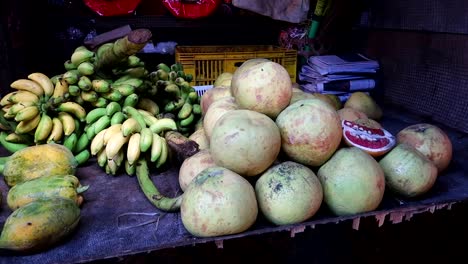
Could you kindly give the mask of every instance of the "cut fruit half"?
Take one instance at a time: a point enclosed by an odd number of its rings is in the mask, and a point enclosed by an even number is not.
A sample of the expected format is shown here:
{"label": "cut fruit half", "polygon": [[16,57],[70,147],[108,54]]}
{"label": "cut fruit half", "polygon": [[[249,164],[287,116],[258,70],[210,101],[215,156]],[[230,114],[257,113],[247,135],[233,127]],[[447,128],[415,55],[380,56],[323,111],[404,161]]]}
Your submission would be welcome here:
{"label": "cut fruit half", "polygon": [[346,120],[343,120],[342,123],[343,133],[343,137],[345,142],[348,146],[352,146],[357,147],[361,149],[371,155],[375,157],[381,156],[391,150],[395,146],[396,142],[395,137],[391,133],[386,130],[382,128],[371,128],[358,123]]}

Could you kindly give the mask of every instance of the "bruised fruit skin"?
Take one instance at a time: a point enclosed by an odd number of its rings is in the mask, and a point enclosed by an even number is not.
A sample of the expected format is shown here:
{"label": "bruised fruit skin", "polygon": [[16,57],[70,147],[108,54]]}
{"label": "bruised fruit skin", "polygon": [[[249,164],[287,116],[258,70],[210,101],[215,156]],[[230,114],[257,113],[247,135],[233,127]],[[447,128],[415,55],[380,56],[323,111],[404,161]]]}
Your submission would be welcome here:
{"label": "bruised fruit skin", "polygon": [[308,166],[320,166],[333,154],[340,144],[342,137],[341,123],[338,115],[333,107],[319,99],[307,99],[298,101],[284,109],[277,118],[276,122],[281,134],[282,148],[286,155],[292,160]]}
{"label": "bruised fruit skin", "polygon": [[192,235],[200,237],[210,237],[240,233],[251,227],[256,220],[258,213],[258,207],[253,186],[243,177],[225,168],[219,167],[212,167],[204,170],[189,184],[183,197],[181,205],[181,218],[184,226]]}
{"label": "bruised fruit skin", "polygon": [[415,148],[419,151],[435,164],[439,171],[440,172],[447,168],[452,158],[452,145],[451,141],[446,133],[435,125],[424,123],[419,124],[411,125],[401,130],[397,135],[397,143],[405,143]]}
{"label": "bruised fruit skin", "polygon": [[211,104],[216,101],[223,97],[232,96],[232,95],[231,91],[229,87],[219,87],[215,89],[210,89],[205,92],[200,99],[200,105],[202,109],[202,114],[204,115],[208,109]]}
{"label": "bruised fruit skin", "polygon": [[69,174],[74,175],[78,164],[71,151],[63,145],[52,143],[40,145],[31,146],[16,152],[8,158],[5,164],[3,173],[5,181],[10,187],[22,182],[49,175],[65,175]]}
{"label": "bruised fruit skin", "polygon": [[354,92],[346,101],[343,107],[347,107],[355,109],[360,111],[366,114],[368,118],[374,119],[375,120],[379,120],[382,116],[382,111],[379,105],[375,102],[373,98],[367,94],[363,92]]}
{"label": "bruised fruit skin", "polygon": [[179,174],[179,184],[182,190],[185,191],[187,187],[194,178],[202,171],[207,168],[216,166],[214,161],[209,150],[202,150],[184,160],[180,167]]}
{"label": "bruised fruit skin", "polygon": [[230,111],[224,114],[216,123],[210,139],[210,151],[217,165],[227,168],[243,176],[254,176],[259,174],[266,170],[276,160],[281,148],[281,139],[279,130],[275,123],[268,116],[251,110],[240,109]]}
{"label": "bruised fruit skin", "polygon": [[383,170],[374,158],[365,152],[355,147],[341,148],[319,169],[317,175],[322,185],[324,193],[324,201],[332,212],[337,215],[351,215],[375,210],[379,205],[383,197],[385,189],[385,180]]}
{"label": "bruised fruit skin", "polygon": [[269,221],[277,225],[283,225],[303,222],[313,216],[319,209],[323,199],[323,192],[320,182],[314,172],[304,165],[290,161],[286,161],[272,167],[262,174],[255,184],[255,188],[258,204],[261,211]]}
{"label": "bruised fruit skin", "polygon": [[208,149],[209,149],[209,142],[208,138],[207,138],[203,127],[193,132],[189,137],[189,139],[195,141],[198,145],[199,146],[199,150]]}
{"label": "bruised fruit skin", "polygon": [[438,171],[436,166],[426,157],[421,153],[412,147],[406,144],[399,144],[386,155],[379,162],[384,172],[387,186],[392,190],[401,195],[408,197],[415,197],[423,194],[430,190],[436,181]]}
{"label": "bruised fruit skin", "polygon": [[256,111],[265,114],[274,119],[284,108],[288,106],[292,95],[291,80],[288,72],[282,65],[271,61],[256,61],[256,63],[250,63],[247,61],[238,68],[234,73],[231,84],[231,90],[232,94],[240,108]]}
{"label": "bruised fruit skin", "polygon": [[358,110],[348,107],[344,107],[340,109],[337,112],[341,120],[354,121],[358,119],[366,119],[368,118],[366,114]]}
{"label": "bruised fruit skin", "polygon": [[231,110],[235,110],[240,108],[236,102],[234,97],[229,96],[229,97],[220,98],[218,101],[212,103],[205,114],[203,121],[203,125],[205,132],[206,137],[209,139],[211,136],[212,131],[218,119]]}

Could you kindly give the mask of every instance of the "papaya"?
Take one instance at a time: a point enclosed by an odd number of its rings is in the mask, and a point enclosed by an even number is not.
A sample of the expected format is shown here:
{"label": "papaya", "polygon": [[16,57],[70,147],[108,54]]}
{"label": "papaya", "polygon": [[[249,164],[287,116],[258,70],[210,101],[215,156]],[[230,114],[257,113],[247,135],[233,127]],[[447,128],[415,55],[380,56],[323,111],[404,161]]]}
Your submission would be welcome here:
{"label": "papaya", "polygon": [[70,199],[76,202],[79,207],[83,201],[83,197],[79,194],[87,190],[88,186],[81,186],[81,185],[77,177],[73,175],[49,175],[17,184],[10,189],[7,195],[7,203],[10,209],[15,210],[29,203],[41,198],[54,197],[58,196]]}
{"label": "papaya", "polygon": [[3,171],[4,179],[7,185],[11,187],[19,183],[23,182],[44,176],[51,175],[65,175],[69,174],[74,175],[78,164],[73,154],[69,149],[62,145],[54,143],[26,147],[16,152],[9,156],[4,165]]}
{"label": "papaya", "polygon": [[80,219],[80,210],[75,201],[67,198],[56,197],[44,198],[36,200],[14,211],[6,220],[0,235],[0,249],[10,250],[25,253],[29,253],[41,251],[49,248],[61,241],[75,229]]}

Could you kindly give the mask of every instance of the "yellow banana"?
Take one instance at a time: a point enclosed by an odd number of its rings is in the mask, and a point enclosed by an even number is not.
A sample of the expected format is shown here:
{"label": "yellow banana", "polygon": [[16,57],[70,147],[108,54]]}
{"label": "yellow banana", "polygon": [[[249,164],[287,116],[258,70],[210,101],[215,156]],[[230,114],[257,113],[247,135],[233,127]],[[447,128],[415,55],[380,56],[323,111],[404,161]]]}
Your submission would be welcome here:
{"label": "yellow banana", "polygon": [[15,116],[19,111],[27,107],[35,105],[37,105],[33,102],[28,101],[24,102],[20,102],[12,105],[8,111],[8,114],[11,115]]}
{"label": "yellow banana", "polygon": [[137,108],[145,110],[149,112],[154,116],[158,114],[159,114],[159,107],[156,102],[148,98],[140,98],[140,99],[137,104]]}
{"label": "yellow banana", "polygon": [[96,134],[96,135],[93,139],[90,146],[91,154],[92,155],[94,156],[95,155],[104,148],[105,144],[104,143],[104,136],[106,132],[106,129],[105,129]]}
{"label": "yellow banana", "polygon": [[69,113],[65,112],[59,112],[58,115],[58,117],[61,122],[63,127],[63,131],[66,137],[70,135],[74,132],[76,127],[75,124],[74,119]]}
{"label": "yellow banana", "polygon": [[108,159],[105,168],[106,173],[112,175],[116,175],[119,167],[114,159]]}
{"label": "yellow banana", "polygon": [[130,165],[132,165],[140,156],[141,151],[140,150],[140,140],[141,136],[140,133],[135,133],[131,135],[127,146],[127,159]]}
{"label": "yellow banana", "polygon": [[31,143],[30,136],[29,134],[17,134],[14,132],[10,133],[5,137],[6,142],[7,141],[13,143],[21,143],[26,144]]}
{"label": "yellow banana", "polygon": [[31,92],[27,91],[16,91],[18,92],[13,92],[13,93],[8,99],[9,102],[12,103],[27,102],[31,102],[38,103],[39,101],[39,97],[35,94]]}
{"label": "yellow banana", "polygon": [[123,136],[126,136],[131,135],[131,134],[140,132],[142,128],[138,121],[134,118],[130,117],[132,118],[129,118],[122,123],[121,129]]}
{"label": "yellow banana", "polygon": [[163,143],[161,139],[163,139],[157,134],[153,133],[153,137],[151,149],[151,162],[153,162],[157,161],[161,154],[162,148],[162,143]]}
{"label": "yellow banana", "polygon": [[169,152],[169,150],[165,138],[161,137],[160,138],[162,142],[161,154],[157,161],[156,162],[156,168],[160,168],[163,164],[164,165],[167,160]]}
{"label": "yellow banana", "polygon": [[5,106],[11,104],[12,104],[9,100],[9,99],[14,93],[15,92],[11,92],[2,97],[1,101],[0,99],[0,104],[1,106]]}
{"label": "yellow banana", "polygon": [[40,85],[44,92],[44,94],[47,100],[53,93],[54,91],[54,86],[52,82],[49,77],[44,74],[39,72],[35,72],[28,75],[28,78],[31,80],[36,82]]}
{"label": "yellow banana", "polygon": [[86,117],[86,110],[79,104],[75,102],[70,102],[61,103],[56,109],[56,110],[69,113],[74,115],[75,116],[81,121],[85,121]]}
{"label": "yellow banana", "polygon": [[105,148],[101,149],[97,154],[97,157],[96,157],[98,165],[101,167],[104,167],[107,163],[108,157],[107,159]]}
{"label": "yellow banana", "polygon": [[122,133],[116,133],[111,136],[111,137],[107,143],[106,148],[106,154],[109,159],[110,159],[115,156],[124,145],[128,142],[130,137],[129,136],[125,136],[124,137]]}
{"label": "yellow banana", "polygon": [[36,128],[39,123],[40,119],[41,119],[40,115],[36,115],[35,117],[29,120],[20,121],[17,126],[15,130],[15,133],[20,134],[24,134],[30,132]]}
{"label": "yellow banana", "polygon": [[145,110],[139,109],[138,110],[142,116],[145,122],[146,126],[151,127],[151,125],[155,123],[158,119],[149,112]]}
{"label": "yellow banana", "polygon": [[115,163],[117,166],[117,170],[121,165],[122,163],[125,159],[125,155],[126,157],[124,150],[124,148],[121,148],[120,150],[112,159]]}
{"label": "yellow banana", "polygon": [[58,142],[62,139],[63,133],[63,126],[61,121],[57,117],[53,117],[52,120],[53,125],[52,130],[49,135],[47,139],[47,143],[54,142]]}
{"label": "yellow banana", "polygon": [[121,130],[121,124],[116,124],[112,125],[104,131],[107,131],[105,132],[103,140],[104,140],[104,145],[106,145],[109,140],[112,136],[113,134],[118,133],[122,133]]}
{"label": "yellow banana", "polygon": [[33,105],[34,106],[30,106],[26,107],[18,112],[15,116],[15,121],[19,122],[22,121],[30,120],[34,118],[39,115],[39,109],[37,106]]}
{"label": "yellow banana", "polygon": [[59,78],[56,83],[54,89],[54,91],[52,95],[53,98],[57,98],[62,97],[67,93],[68,93],[68,88],[69,84],[64,80],[65,79]]}
{"label": "yellow banana", "polygon": [[41,142],[46,140],[47,138],[51,133],[53,129],[53,122],[51,117],[44,113],[43,113],[35,132],[34,137],[34,142],[37,143]]}
{"label": "yellow banana", "polygon": [[10,84],[11,87],[15,89],[24,91],[28,91],[34,94],[39,97],[43,96],[44,95],[44,91],[40,84],[32,80],[26,79],[19,79]]}

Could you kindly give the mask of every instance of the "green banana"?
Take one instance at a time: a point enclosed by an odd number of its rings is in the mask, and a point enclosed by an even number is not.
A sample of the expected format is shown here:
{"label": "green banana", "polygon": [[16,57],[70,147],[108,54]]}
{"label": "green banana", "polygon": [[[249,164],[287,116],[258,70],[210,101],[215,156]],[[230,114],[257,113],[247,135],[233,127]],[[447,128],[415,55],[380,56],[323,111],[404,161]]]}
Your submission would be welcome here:
{"label": "green banana", "polygon": [[100,97],[98,93],[93,90],[90,90],[86,91],[81,91],[80,97],[85,101],[88,102],[96,102],[98,101]]}
{"label": "green banana", "polygon": [[15,132],[11,132],[6,136],[5,140],[11,143],[20,143],[32,145],[33,141],[30,134],[16,134]]}
{"label": "green banana", "polygon": [[95,71],[95,66],[90,62],[86,61],[81,63],[80,63],[77,68],[77,69],[81,76],[82,75],[86,76],[93,75]]}
{"label": "green banana", "polygon": [[78,138],[78,139],[75,146],[75,152],[78,153],[84,150],[88,147],[90,143],[90,139],[88,137],[86,133],[82,133]]}
{"label": "green banana", "polygon": [[79,152],[75,155],[75,159],[78,163],[78,165],[81,165],[87,162],[91,156],[90,153],[91,152],[87,149],[85,149]]}
{"label": "green banana", "polygon": [[202,114],[202,110],[200,105],[198,104],[193,104],[192,106],[192,110],[194,114],[198,114],[198,115]]}
{"label": "green banana", "polygon": [[111,116],[113,116],[116,112],[120,112],[122,109],[120,104],[116,102],[110,102],[106,107],[106,115]]}
{"label": "green banana", "polygon": [[80,49],[76,50],[72,53],[71,60],[70,58],[71,63],[75,65],[79,65],[83,62],[91,60],[91,59],[95,54],[95,53],[85,48]]}
{"label": "green banana", "polygon": [[152,125],[150,126],[150,130],[154,133],[158,134],[164,131],[171,130],[177,130],[177,126],[176,122],[172,119],[168,118],[162,118],[160,119]]}
{"label": "green banana", "polygon": [[111,119],[109,116],[105,115],[101,117],[94,123],[93,122],[94,128],[94,134],[96,135],[103,130],[107,128],[111,125]]}
{"label": "green banana", "polygon": [[163,63],[161,63],[157,65],[156,68],[159,69],[160,69],[168,73],[171,71],[171,68],[167,65]]}
{"label": "green banana", "polygon": [[64,66],[65,70],[72,70],[77,69],[77,66],[72,63],[71,60],[68,60],[64,62]]}
{"label": "green banana", "polygon": [[119,101],[123,98],[123,96],[118,90],[112,89],[110,91],[106,93],[102,93],[101,96],[106,99],[112,101],[118,102]]}
{"label": "green banana", "polygon": [[77,85],[69,85],[69,91],[68,91],[70,95],[75,96],[80,96],[81,90]]}
{"label": "green banana", "polygon": [[123,105],[124,107],[127,106],[135,107],[137,104],[139,100],[139,98],[138,94],[134,93],[127,96],[124,100]]}
{"label": "green banana", "polygon": [[159,168],[166,163],[168,156],[168,152],[169,152],[167,144],[166,139],[162,137],[160,137],[161,142],[162,140],[161,153],[159,157],[156,162],[156,168]]}
{"label": "green banana", "polygon": [[126,119],[122,124],[121,130],[124,137],[131,135],[131,134],[140,132],[144,126],[142,127],[136,119],[132,117]]}
{"label": "green banana", "polygon": [[146,152],[151,147],[153,139],[153,134],[151,130],[147,127],[143,128],[142,128],[140,132],[140,151],[142,152]]}
{"label": "green banana", "polygon": [[130,176],[134,176],[136,172],[136,165],[135,163],[131,164],[127,161],[129,160],[125,160],[125,165],[124,163],[126,173]]}
{"label": "green banana", "polygon": [[194,115],[192,112],[188,117],[182,120],[180,120],[180,125],[183,127],[187,127],[192,124],[195,118],[194,119]]}
{"label": "green banana", "polygon": [[63,145],[66,147],[73,153],[78,139],[78,137],[76,133],[72,133],[64,138]]}
{"label": "green banana", "polygon": [[107,108],[103,108],[104,107],[100,108],[95,108],[92,110],[88,112],[85,119],[87,124],[93,123],[101,117],[107,114],[106,109]]}
{"label": "green banana", "polygon": [[13,153],[20,150],[25,148],[29,146],[28,144],[18,143],[14,143],[6,141],[5,138],[6,138],[8,134],[4,131],[1,131],[0,134],[0,143],[5,149],[11,153]]}
{"label": "green banana", "polygon": [[101,107],[106,107],[107,103],[108,105],[108,100],[102,97],[99,97],[96,102],[91,102],[91,103],[94,107],[103,108]]}
{"label": "green banana", "polygon": [[114,86],[113,84],[112,88],[119,91],[122,95],[123,96],[129,96],[129,95],[134,93],[135,91],[135,87],[129,84],[125,84],[124,83]]}
{"label": "green banana", "polygon": [[135,67],[139,66],[141,62],[142,62],[140,58],[134,55],[131,55],[127,57],[127,66],[130,67]]}
{"label": "green banana", "polygon": [[78,85],[83,91],[87,91],[91,90],[92,86],[92,81],[88,78],[90,77],[85,76],[81,76],[78,81]]}
{"label": "green banana", "polygon": [[179,110],[178,114],[178,118],[180,119],[184,119],[189,117],[192,112],[192,106],[189,102],[185,102],[181,109]]}
{"label": "green banana", "polygon": [[75,84],[78,82],[79,78],[79,74],[78,70],[68,70],[68,71],[64,73],[61,79],[63,79],[66,83],[70,85]]}
{"label": "green banana", "polygon": [[125,113],[123,113],[119,111],[119,112],[114,113],[111,118],[111,125],[118,124],[122,124],[126,118],[124,114]]}

